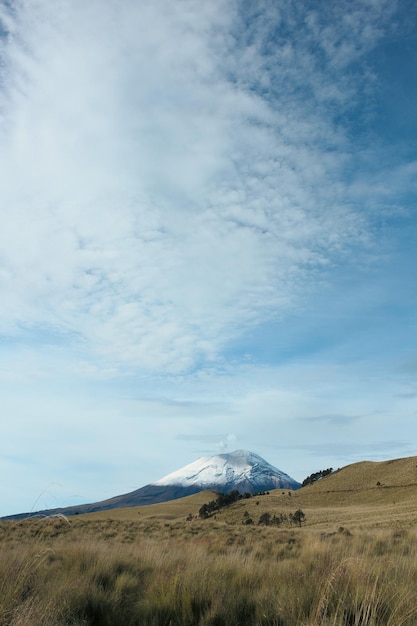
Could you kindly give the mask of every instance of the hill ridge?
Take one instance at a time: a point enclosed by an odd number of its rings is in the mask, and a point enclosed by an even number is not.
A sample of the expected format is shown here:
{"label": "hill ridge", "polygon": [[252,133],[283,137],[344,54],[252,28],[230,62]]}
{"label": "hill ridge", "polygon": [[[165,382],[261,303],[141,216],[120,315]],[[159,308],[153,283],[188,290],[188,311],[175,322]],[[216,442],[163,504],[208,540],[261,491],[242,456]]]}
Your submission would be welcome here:
{"label": "hill ridge", "polygon": [[0,519],[18,519],[46,515],[62,514],[69,516],[116,508],[140,506],[173,500],[209,489],[213,489],[225,493],[236,490],[243,494],[247,492],[251,494],[261,491],[265,491],[277,488],[298,489],[301,485],[291,477],[269,463],[255,453],[243,450],[238,450],[228,453],[222,453],[208,457],[202,457],[154,482],[133,491],[116,496],[102,501],[44,510],[31,513],[24,513],[7,516]]}

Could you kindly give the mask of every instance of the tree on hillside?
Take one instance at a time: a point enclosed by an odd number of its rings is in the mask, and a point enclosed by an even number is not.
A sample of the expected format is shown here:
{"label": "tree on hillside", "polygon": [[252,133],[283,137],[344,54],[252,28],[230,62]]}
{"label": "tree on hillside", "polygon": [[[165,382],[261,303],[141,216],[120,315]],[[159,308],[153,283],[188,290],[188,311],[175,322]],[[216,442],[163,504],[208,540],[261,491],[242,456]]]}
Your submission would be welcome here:
{"label": "tree on hillside", "polygon": [[303,487],[307,485],[311,484],[319,480],[332,473],[333,472],[333,468],[329,468],[324,470],[319,470],[319,471],[312,474],[303,480],[302,484]]}
{"label": "tree on hillside", "polygon": [[202,505],[199,510],[199,515],[202,519],[206,519],[209,515],[208,505],[206,503]]}
{"label": "tree on hillside", "polygon": [[259,525],[270,525],[271,523],[271,514],[268,512],[266,512],[262,514],[261,515],[258,522]]}
{"label": "tree on hillside", "polygon": [[301,509],[296,510],[293,514],[290,514],[290,518],[293,523],[298,524],[300,528],[301,527],[303,522],[305,521],[306,517],[304,513]]}
{"label": "tree on hillside", "polygon": [[237,490],[234,490],[229,493],[219,493],[216,499],[204,504],[200,507],[199,514],[201,518],[205,519],[211,515],[212,513],[230,505],[239,500],[243,497]]}
{"label": "tree on hillside", "polygon": [[252,517],[251,519],[250,515],[248,511],[245,511],[243,515],[243,518],[242,523],[246,525],[251,525],[254,523]]}

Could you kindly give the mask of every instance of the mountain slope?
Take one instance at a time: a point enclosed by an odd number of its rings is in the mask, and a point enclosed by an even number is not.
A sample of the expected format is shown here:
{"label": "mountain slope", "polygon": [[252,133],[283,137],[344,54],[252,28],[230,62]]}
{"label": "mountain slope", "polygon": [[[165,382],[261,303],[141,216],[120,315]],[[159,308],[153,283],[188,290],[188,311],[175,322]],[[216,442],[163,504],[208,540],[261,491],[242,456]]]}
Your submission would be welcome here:
{"label": "mountain slope", "polygon": [[277,488],[294,489],[300,488],[300,484],[286,474],[257,455],[247,451],[240,450],[227,454],[221,454],[210,457],[203,457],[155,482],[154,486],[181,486],[188,489],[195,487],[199,489],[220,489],[226,492],[236,489],[241,492],[253,493]]}
{"label": "mountain slope", "polygon": [[221,454],[210,457],[203,457],[192,463],[162,478],[135,491],[120,495],[104,501],[94,503],[44,511],[9,516],[2,519],[15,519],[37,515],[52,515],[57,514],[72,515],[126,507],[141,506],[149,504],[164,502],[194,494],[204,490],[211,489],[225,493],[236,490],[242,493],[254,493],[276,489],[298,489],[301,484],[257,455],[251,452],[239,450],[228,454]]}
{"label": "mountain slope", "polygon": [[394,498],[398,501],[403,498],[417,497],[417,456],[383,461],[363,461],[348,465],[318,481],[301,489],[299,493],[300,497],[316,502],[324,503],[327,497],[331,502],[370,502],[374,503],[379,501],[383,502],[388,498]]}

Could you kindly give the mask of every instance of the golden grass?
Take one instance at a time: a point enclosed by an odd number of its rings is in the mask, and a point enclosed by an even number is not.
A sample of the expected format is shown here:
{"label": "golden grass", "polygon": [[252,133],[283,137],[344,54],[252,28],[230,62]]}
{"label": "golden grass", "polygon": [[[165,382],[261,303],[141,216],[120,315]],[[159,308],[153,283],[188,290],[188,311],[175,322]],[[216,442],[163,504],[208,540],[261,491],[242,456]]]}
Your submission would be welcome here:
{"label": "golden grass", "polygon": [[[256,522],[260,514],[267,511],[288,513],[300,508],[306,513],[309,528],[324,531],[343,525],[355,528],[409,528],[417,517],[417,456],[383,462],[360,462],[348,466],[311,485],[296,491],[278,490],[272,491],[265,495],[241,500],[232,507],[220,511],[216,516],[216,520],[236,524],[242,522],[242,514],[246,510]],[[202,504],[216,498],[215,491],[206,491],[181,499],[159,504],[106,511],[83,515],[82,519],[101,520],[126,520],[135,521],[148,519],[172,521],[185,519],[189,512],[196,516]]]}
{"label": "golden grass", "polygon": [[[417,457],[385,463],[361,463],[350,466],[296,492],[279,491],[239,501],[206,520],[198,519],[197,514],[202,504],[216,498],[212,491],[168,503],[62,518],[0,522],[0,626],[239,626],[415,626],[417,622],[417,484],[415,477]],[[280,526],[261,526],[256,523],[263,512],[286,515],[302,508],[307,522],[300,528],[287,523]],[[244,524],[249,516],[255,522],[251,525]],[[193,521],[185,521],[191,512]]]}
{"label": "golden grass", "polygon": [[116,509],[86,514],[82,516],[85,519],[92,519],[137,520],[138,516],[145,517],[153,517],[171,519],[184,518],[190,513],[198,513],[199,508],[205,503],[216,498],[218,494],[210,489],[202,492],[176,500],[150,505]]}
{"label": "golden grass", "polygon": [[50,519],[22,522],[8,522],[1,525],[0,562],[0,626],[82,625],[101,626],[113,625],[230,626],[242,624],[249,626],[414,626],[417,622],[417,605],[415,594],[417,575],[417,533],[413,531],[348,532],[342,529],[329,533],[311,532],[308,528],[247,526],[211,520],[167,523],[161,520],[134,522],[127,520],[84,520],[80,518],[68,521]]}

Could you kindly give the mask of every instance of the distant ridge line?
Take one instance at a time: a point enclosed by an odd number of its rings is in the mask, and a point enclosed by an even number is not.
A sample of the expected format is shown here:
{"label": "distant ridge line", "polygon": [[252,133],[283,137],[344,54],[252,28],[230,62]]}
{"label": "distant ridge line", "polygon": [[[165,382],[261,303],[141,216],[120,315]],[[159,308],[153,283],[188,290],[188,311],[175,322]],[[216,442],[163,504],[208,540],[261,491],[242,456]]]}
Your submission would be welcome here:
{"label": "distant ridge line", "polygon": [[98,502],[48,509],[30,513],[24,513],[7,516],[0,519],[20,519],[38,516],[48,516],[60,514],[70,516],[120,508],[149,505],[177,499],[209,489],[224,493],[236,490],[243,494],[247,493],[251,494],[276,489],[299,489],[301,484],[254,453],[243,450],[238,450],[230,453],[224,453],[208,457],[203,457],[156,481],[136,490]]}

